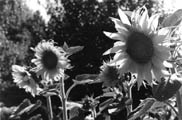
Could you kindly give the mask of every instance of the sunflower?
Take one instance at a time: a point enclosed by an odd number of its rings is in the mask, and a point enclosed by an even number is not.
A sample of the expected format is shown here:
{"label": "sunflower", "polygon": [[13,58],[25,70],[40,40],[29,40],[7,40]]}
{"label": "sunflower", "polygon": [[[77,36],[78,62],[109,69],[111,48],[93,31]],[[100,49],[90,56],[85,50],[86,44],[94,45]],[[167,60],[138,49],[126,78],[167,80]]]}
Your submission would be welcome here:
{"label": "sunflower", "polygon": [[57,81],[62,77],[64,76],[64,70],[70,68],[69,60],[67,59],[67,55],[65,51],[60,47],[58,47],[54,45],[54,41],[44,41],[44,40],[39,43],[38,44],[33,50],[35,51],[35,59],[32,59],[32,62],[37,66],[32,69],[32,70],[36,72],[38,76],[41,76],[43,80],[50,82]]}
{"label": "sunflower", "polygon": [[33,78],[32,78],[30,73],[28,72],[26,67],[17,65],[13,65],[12,68],[12,75],[14,80],[14,84],[15,82],[18,87],[19,85],[19,88],[24,88],[26,92],[30,92],[32,95],[33,96],[38,95],[39,93],[40,90],[41,92],[41,88],[39,88],[38,84],[37,84]]}
{"label": "sunflower", "polygon": [[104,63],[101,67],[101,73],[99,75],[100,80],[102,81],[104,86],[109,87],[114,87],[119,81],[119,74],[117,72],[118,68],[117,70],[116,66],[110,65],[106,63],[108,62],[104,62]]}
{"label": "sunflower", "polygon": [[114,43],[113,47],[106,51],[104,54],[105,55],[112,53],[115,53],[113,60],[109,63],[112,64],[116,64],[119,68],[118,73],[119,71],[120,77],[123,73],[127,72],[131,72],[137,74],[137,81],[138,87],[140,87],[144,79],[145,80],[149,81],[147,82],[151,84],[153,79],[160,80],[160,78],[164,75],[163,71],[165,71],[165,67],[164,64],[165,60],[167,60],[170,54],[169,53],[170,49],[163,44],[167,41],[165,39],[169,32],[170,31],[166,28],[157,29],[158,25],[158,20],[159,16],[158,14],[154,15],[149,18],[148,13],[148,12],[145,6],[143,6],[137,10],[133,12],[132,13],[130,21],[129,19],[121,9],[118,9],[120,20],[116,18],[111,18],[111,20],[115,23],[115,27],[117,31],[116,33],[106,32],[104,32],[105,35],[112,39],[117,40],[119,40]]}

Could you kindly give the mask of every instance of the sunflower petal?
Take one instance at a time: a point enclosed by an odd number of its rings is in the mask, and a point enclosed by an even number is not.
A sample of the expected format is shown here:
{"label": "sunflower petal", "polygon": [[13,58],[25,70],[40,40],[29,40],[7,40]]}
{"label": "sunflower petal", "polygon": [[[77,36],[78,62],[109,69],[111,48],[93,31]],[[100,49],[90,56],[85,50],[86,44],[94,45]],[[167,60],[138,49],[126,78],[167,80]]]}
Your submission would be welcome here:
{"label": "sunflower petal", "polygon": [[111,48],[110,49],[103,53],[103,55],[107,55],[113,53],[117,53],[115,52],[121,51],[121,47],[119,46]]}
{"label": "sunflower petal", "polygon": [[121,32],[125,32],[129,31],[125,28],[120,20],[116,18],[110,17],[110,19],[114,22],[115,26],[115,27],[117,31],[123,33]]}
{"label": "sunflower petal", "polygon": [[142,12],[142,9],[144,11],[141,16],[139,20],[139,24],[143,30],[147,30],[148,26],[149,16],[148,15],[148,11],[145,6],[143,7],[141,7],[143,8],[139,10],[141,10],[140,13]]}
{"label": "sunflower petal", "polygon": [[118,61],[117,61],[116,65],[119,65],[119,69],[118,72],[121,77],[124,73],[129,71],[129,68],[128,70],[130,63],[131,62],[127,59],[123,59]]}
{"label": "sunflower petal", "polygon": [[163,74],[160,68],[154,67],[153,66],[153,71],[152,69],[154,76],[154,78],[158,81],[160,81],[162,76],[163,76]]}
{"label": "sunflower petal", "polygon": [[144,76],[145,78],[150,85],[152,82],[152,77],[151,68],[151,64],[147,64],[146,66],[145,64],[145,68],[144,73],[145,71]]}
{"label": "sunflower petal", "polygon": [[123,35],[120,33],[113,33],[104,31],[103,33],[108,37],[115,40],[123,40]]}
{"label": "sunflower petal", "polygon": [[157,29],[158,24],[159,20],[158,21],[159,17],[159,14],[154,14],[156,15],[152,15],[149,20],[149,25],[148,23],[149,30],[153,30],[152,31]]}
{"label": "sunflower petal", "polygon": [[160,35],[167,36],[169,34],[170,30],[167,28],[163,28],[157,31],[159,32],[157,33],[159,37]]}
{"label": "sunflower petal", "polygon": [[114,43],[114,47],[119,46],[125,46],[126,44],[125,43],[121,41],[118,41]]}
{"label": "sunflower petal", "polygon": [[122,23],[127,25],[131,25],[129,19],[128,18],[123,11],[119,8],[118,11],[119,16]]}

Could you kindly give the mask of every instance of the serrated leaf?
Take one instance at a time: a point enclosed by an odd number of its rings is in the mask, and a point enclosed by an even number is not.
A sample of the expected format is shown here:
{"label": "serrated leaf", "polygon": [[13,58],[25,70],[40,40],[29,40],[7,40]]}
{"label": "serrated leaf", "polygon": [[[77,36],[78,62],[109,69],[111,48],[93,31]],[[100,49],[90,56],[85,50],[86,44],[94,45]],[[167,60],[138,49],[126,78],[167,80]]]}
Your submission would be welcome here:
{"label": "serrated leaf", "polygon": [[144,116],[142,115],[146,114],[147,111],[150,110],[151,106],[152,107],[156,100],[153,98],[146,98],[146,99],[142,101],[138,107],[129,114],[128,119],[129,120],[134,120],[141,116]]}
{"label": "serrated leaf", "polygon": [[163,27],[176,26],[181,22],[182,18],[182,9],[180,9],[176,11],[172,14],[167,17],[163,20],[162,25]]}
{"label": "serrated leaf", "polygon": [[182,81],[181,77],[177,77],[177,75],[174,74],[170,77],[171,79],[164,80],[166,79],[160,80],[162,81],[158,84],[154,84],[152,89],[153,95],[153,97],[159,101],[163,101],[167,100],[172,97],[173,97],[176,92],[180,89],[181,85],[181,81]]}

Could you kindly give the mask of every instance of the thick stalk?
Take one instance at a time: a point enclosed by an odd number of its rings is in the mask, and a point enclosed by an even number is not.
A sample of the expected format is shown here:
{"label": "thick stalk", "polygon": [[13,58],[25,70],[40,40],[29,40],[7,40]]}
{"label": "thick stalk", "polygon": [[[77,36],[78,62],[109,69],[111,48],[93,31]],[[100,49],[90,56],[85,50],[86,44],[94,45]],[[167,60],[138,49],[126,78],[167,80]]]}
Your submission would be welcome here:
{"label": "thick stalk", "polygon": [[68,98],[71,91],[77,84],[75,83],[73,83],[71,87],[70,86],[66,93],[66,98]]}
{"label": "thick stalk", "polygon": [[53,116],[52,107],[51,100],[51,96],[46,96],[47,104],[48,110],[48,114],[49,120],[53,120]]}
{"label": "thick stalk", "polygon": [[[131,84],[128,88],[128,95],[129,99],[132,99],[132,86]],[[132,112],[132,104],[128,106],[128,114]]]}
{"label": "thick stalk", "polygon": [[68,120],[67,111],[66,105],[67,99],[66,98],[64,84],[64,80],[63,77],[60,81],[60,92],[62,101],[63,113],[63,120]]}

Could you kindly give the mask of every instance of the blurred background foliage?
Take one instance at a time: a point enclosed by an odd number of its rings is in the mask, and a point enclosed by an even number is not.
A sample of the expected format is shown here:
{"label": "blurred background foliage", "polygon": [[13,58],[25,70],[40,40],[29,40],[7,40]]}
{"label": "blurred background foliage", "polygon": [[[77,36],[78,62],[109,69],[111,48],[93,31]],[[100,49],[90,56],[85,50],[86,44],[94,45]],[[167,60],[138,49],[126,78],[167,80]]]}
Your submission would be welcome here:
{"label": "blurred background foliage", "polygon": [[[102,56],[103,52],[104,52],[113,45],[113,41],[106,37],[103,33],[103,31],[115,31],[114,25],[109,18],[110,16],[114,17],[118,17],[117,10],[119,6],[122,10],[131,11],[145,4],[148,9],[150,14],[160,11],[160,7],[157,1],[151,0],[102,0],[104,1],[96,0],[63,0],[61,1],[55,0],[55,4],[47,4],[49,5],[46,9],[47,13],[50,17],[49,21],[45,22],[39,11],[35,12],[32,12],[23,0],[0,0],[0,101],[4,102],[8,106],[19,104],[25,97],[32,97],[26,93],[22,90],[18,89],[12,81],[11,72],[11,64],[27,65],[31,65],[30,61],[33,56],[33,52],[29,48],[34,46],[43,39],[53,39],[61,45],[65,42],[70,46],[84,46],[84,49],[78,53],[74,55],[70,56],[71,62],[73,69],[66,71],[70,78],[66,82],[66,88],[68,88],[72,83],[71,79],[80,74],[88,73],[95,74],[99,73],[103,60],[107,60],[113,56]],[[91,95],[92,93],[96,96],[101,93],[101,85],[97,85],[89,86],[88,85],[79,88],[71,93],[72,100],[79,100],[87,94]],[[151,94],[150,92],[145,91],[145,93],[139,93],[135,94],[134,98],[140,99]],[[79,90],[83,91],[83,94],[78,93]],[[141,98],[137,98],[138,95]],[[134,87],[134,92],[136,90]]]}

